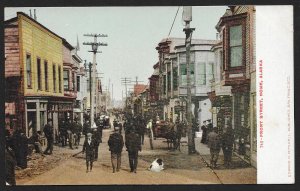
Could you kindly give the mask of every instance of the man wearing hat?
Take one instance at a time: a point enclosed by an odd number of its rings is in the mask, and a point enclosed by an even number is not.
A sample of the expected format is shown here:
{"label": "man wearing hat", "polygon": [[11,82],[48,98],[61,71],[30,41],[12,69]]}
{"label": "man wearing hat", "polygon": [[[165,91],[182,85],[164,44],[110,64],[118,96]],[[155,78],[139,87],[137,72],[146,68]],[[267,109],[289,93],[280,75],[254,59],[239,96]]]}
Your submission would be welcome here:
{"label": "man wearing hat", "polygon": [[85,120],[85,122],[83,126],[83,136],[84,134],[86,139],[87,137],[87,133],[91,132],[90,121],[88,118]]}
{"label": "man wearing hat", "polygon": [[210,149],[211,159],[210,164],[211,162],[211,167],[215,168],[218,165],[216,165],[219,155],[219,154],[221,147],[221,141],[219,135],[217,133],[217,127],[214,127],[212,131],[208,134],[208,146]]}
{"label": "man wearing hat", "polygon": [[133,123],[131,123],[131,127],[128,131],[128,134],[125,135],[125,144],[128,152],[130,168],[132,170],[129,172],[133,172],[136,173],[138,161],[138,151],[141,151],[141,143],[139,135],[135,133],[135,128],[133,125]]}
{"label": "man wearing hat", "polygon": [[86,172],[90,171],[89,170],[89,168],[91,172],[92,170],[93,164],[95,152],[95,141],[96,140],[92,139],[92,133],[88,132],[90,133],[87,133],[86,138],[84,143],[82,152],[85,153],[86,153]]}
{"label": "man wearing hat", "polygon": [[45,152],[44,150],[44,154],[48,154],[51,155],[53,150],[53,140],[54,142],[53,127],[51,125],[52,120],[50,119],[49,118],[47,123],[44,127],[43,131],[47,140],[47,146]]}
{"label": "man wearing hat", "polygon": [[121,162],[121,155],[124,144],[123,137],[119,132],[119,128],[120,127],[116,126],[113,133],[110,136],[108,141],[109,149],[111,152],[111,161],[113,169],[113,172],[114,174],[116,170],[117,172],[120,170]]}

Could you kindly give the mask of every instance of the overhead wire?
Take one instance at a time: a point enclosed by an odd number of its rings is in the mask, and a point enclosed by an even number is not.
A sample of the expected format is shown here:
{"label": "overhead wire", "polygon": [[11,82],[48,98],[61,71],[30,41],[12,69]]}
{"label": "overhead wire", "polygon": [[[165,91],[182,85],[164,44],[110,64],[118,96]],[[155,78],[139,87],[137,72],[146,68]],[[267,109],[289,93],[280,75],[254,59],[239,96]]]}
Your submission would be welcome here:
{"label": "overhead wire", "polygon": [[169,37],[173,28],[177,15],[179,10],[180,6],[179,6],[176,12],[175,16],[173,20],[173,22],[171,26],[170,30],[168,34],[168,37],[167,37],[169,40]]}

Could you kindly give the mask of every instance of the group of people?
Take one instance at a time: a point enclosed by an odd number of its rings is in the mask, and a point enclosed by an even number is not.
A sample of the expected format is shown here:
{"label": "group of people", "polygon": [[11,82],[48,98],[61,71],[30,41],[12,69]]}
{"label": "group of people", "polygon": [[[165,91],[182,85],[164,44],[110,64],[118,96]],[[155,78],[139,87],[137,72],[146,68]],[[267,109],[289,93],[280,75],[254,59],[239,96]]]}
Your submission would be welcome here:
{"label": "group of people", "polygon": [[210,164],[212,168],[216,168],[217,167],[217,163],[221,149],[222,149],[224,156],[224,165],[226,168],[231,166],[232,155],[233,149],[234,139],[234,135],[232,127],[228,124],[221,130],[223,131],[218,131],[218,127],[213,127],[209,119],[207,126],[205,120],[201,128],[203,132],[202,135],[201,143],[206,144],[209,148],[211,157]]}
{"label": "group of people", "polygon": [[[125,119],[124,125],[114,120],[114,126],[112,134],[110,134],[108,141],[109,150],[111,153],[111,160],[113,171],[113,173],[118,172],[121,166],[121,157],[124,145],[125,145],[128,152],[129,161],[130,167],[130,172],[137,173],[138,156],[138,152],[142,149],[141,145],[143,144],[144,139],[143,135],[145,130],[140,130],[146,126],[143,120],[140,116],[136,116],[128,115]],[[86,154],[86,172],[92,171],[94,161],[97,160],[99,143],[97,140],[97,137],[95,133],[89,131],[88,128],[89,125],[84,125],[83,130],[83,134],[86,134],[82,152]],[[124,127],[125,133],[125,142],[121,130]]]}
{"label": "group of people", "polygon": [[78,119],[79,118],[75,118],[73,122],[68,118],[67,120],[63,120],[59,125],[59,133],[58,138],[59,136],[58,142],[61,143],[62,147],[64,147],[68,144],[71,150],[73,147],[74,146],[78,147],[80,140],[82,129],[83,128],[81,124]]}

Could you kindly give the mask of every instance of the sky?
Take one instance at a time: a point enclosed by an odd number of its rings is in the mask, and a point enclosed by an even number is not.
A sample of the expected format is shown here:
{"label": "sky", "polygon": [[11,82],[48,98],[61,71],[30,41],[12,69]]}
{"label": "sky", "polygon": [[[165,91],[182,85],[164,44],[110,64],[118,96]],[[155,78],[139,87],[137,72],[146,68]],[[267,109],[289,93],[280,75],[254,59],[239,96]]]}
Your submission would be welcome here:
{"label": "sky", "polygon": [[[121,82],[121,78],[127,77],[134,81],[137,75],[139,83],[147,84],[149,78],[153,72],[153,66],[158,60],[158,54],[155,48],[162,39],[168,37],[169,32],[178,8],[177,6],[171,7],[60,7],[11,7],[5,8],[5,20],[9,19],[16,16],[16,12],[20,11],[29,15],[29,10],[36,9],[37,21],[68,41],[71,45],[76,46],[78,36],[80,47],[78,54],[82,59],[92,63],[93,55],[89,51],[92,47],[81,44],[84,42],[91,42],[95,39],[82,35],[91,33],[106,34],[109,36],[98,38],[98,42],[103,42],[108,44],[108,46],[101,46],[97,49],[103,53],[98,53],[96,59],[98,72],[103,73],[101,74],[104,90],[108,88],[112,89],[113,83],[113,98],[120,101],[125,94],[125,88]],[[216,31],[215,27],[220,18],[225,12],[226,6],[197,6],[192,8],[192,16],[191,27],[196,29],[193,33],[193,39],[209,39],[214,40],[216,37]],[[182,18],[182,7],[180,7],[173,27],[170,36],[171,37],[186,38],[183,31],[184,25]]]}

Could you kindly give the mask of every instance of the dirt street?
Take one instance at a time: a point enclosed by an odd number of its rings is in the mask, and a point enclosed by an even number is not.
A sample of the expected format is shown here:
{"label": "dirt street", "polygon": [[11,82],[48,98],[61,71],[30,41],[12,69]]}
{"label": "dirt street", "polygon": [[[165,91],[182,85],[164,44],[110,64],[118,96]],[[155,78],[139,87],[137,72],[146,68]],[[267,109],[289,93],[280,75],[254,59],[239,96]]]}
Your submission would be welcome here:
{"label": "dirt street", "polygon": [[[186,146],[182,146],[182,151],[168,151],[166,148],[167,146],[162,139],[156,140],[154,144],[155,148],[154,150],[149,150],[149,141],[148,137],[145,137],[145,144],[141,153],[140,156],[137,173],[130,173],[127,153],[124,148],[122,155],[122,164],[121,171],[117,173],[112,173],[110,158],[110,153],[108,149],[107,141],[111,130],[106,129],[103,133],[103,142],[100,146],[99,151],[100,155],[98,161],[95,161],[93,171],[86,173],[84,154],[80,154],[75,157],[71,157],[56,165],[56,167],[27,181],[19,181],[18,184],[31,185],[75,185],[94,184],[98,185],[111,184],[208,184],[221,183],[208,167],[207,168],[198,155],[192,156],[186,155]],[[165,170],[159,173],[151,172],[147,169],[149,165],[157,156],[163,159],[165,164]]]}

